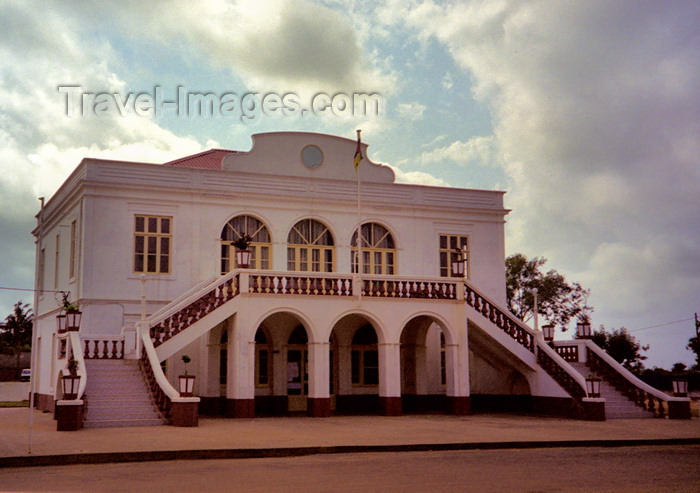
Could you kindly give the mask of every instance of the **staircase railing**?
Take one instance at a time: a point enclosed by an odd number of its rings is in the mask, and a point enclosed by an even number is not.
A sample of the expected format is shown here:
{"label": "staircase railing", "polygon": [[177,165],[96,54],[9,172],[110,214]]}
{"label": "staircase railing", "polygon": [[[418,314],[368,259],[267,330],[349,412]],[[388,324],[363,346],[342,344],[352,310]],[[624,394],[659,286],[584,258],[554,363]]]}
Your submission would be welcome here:
{"label": "staircase railing", "polygon": [[593,371],[597,373],[637,405],[653,413],[655,417],[663,418],[669,415],[669,402],[675,401],[686,402],[688,398],[679,398],[670,396],[648,385],[626,369],[601,348],[591,341],[585,341],[586,347],[586,364]]}
{"label": "staircase railing", "polygon": [[204,286],[197,291],[193,292],[187,297],[181,297],[179,301],[172,303],[146,320],[146,325],[155,348],[193,324],[239,294],[239,274],[234,271]]}
{"label": "staircase railing", "polygon": [[124,359],[124,355],[125,343],[123,335],[116,338],[111,336],[103,337],[95,336],[91,336],[82,339],[83,347],[83,359]]}
{"label": "staircase railing", "polygon": [[534,335],[531,329],[525,325],[522,321],[506,310],[502,310],[498,306],[467,283],[465,283],[465,297],[466,303],[480,313],[491,322],[525,348],[534,353]]}
{"label": "staircase railing", "polygon": [[162,416],[168,423],[172,424],[173,416],[173,403],[197,403],[201,400],[197,397],[181,397],[178,391],[169,382],[163,371],[159,361],[151,338],[143,330],[142,335],[142,350],[140,360],[140,368],[145,377],[148,389],[152,399]]}
{"label": "staircase railing", "polygon": [[541,340],[537,340],[533,330],[509,311],[501,308],[495,303],[480,293],[473,287],[465,282],[465,302],[477,311],[521,345],[531,352],[536,353],[537,362],[570,396],[579,401],[587,396],[585,379],[554,350]]}

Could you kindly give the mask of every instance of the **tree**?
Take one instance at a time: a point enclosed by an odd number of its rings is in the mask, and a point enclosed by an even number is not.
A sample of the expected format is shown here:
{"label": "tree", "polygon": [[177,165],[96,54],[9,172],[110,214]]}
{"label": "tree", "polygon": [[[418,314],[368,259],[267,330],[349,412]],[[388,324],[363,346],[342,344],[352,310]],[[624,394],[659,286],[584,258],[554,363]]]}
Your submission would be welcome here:
{"label": "tree", "polygon": [[522,320],[526,322],[532,318],[534,311],[534,297],[532,291],[535,287],[538,292],[538,314],[542,316],[550,323],[559,326],[564,330],[572,318],[583,316],[593,311],[587,304],[586,300],[590,292],[577,283],[570,284],[566,282],[565,277],[554,270],[544,273],[540,270],[548,260],[537,257],[529,260],[521,253],[510,255],[506,260],[506,290],[508,309]]}
{"label": "tree", "polygon": [[610,333],[602,324],[600,329],[595,331],[591,337],[592,341],[607,352],[610,356],[627,369],[636,373],[640,372],[643,368],[642,361],[648,358],[639,352],[641,351],[648,351],[649,345],[643,346],[636,342],[636,339],[623,327],[618,330],[613,329]]}
{"label": "tree", "polygon": [[689,340],[687,347],[689,349],[695,353],[696,363],[693,367],[693,369],[700,370],[700,335],[697,335]]}
{"label": "tree", "polygon": [[19,378],[20,372],[20,364],[21,352],[31,350],[32,330],[32,320],[33,314],[28,304],[24,304],[20,301],[14,305],[13,312],[5,318],[5,323],[0,334],[0,349],[3,353],[16,355],[16,377]]}

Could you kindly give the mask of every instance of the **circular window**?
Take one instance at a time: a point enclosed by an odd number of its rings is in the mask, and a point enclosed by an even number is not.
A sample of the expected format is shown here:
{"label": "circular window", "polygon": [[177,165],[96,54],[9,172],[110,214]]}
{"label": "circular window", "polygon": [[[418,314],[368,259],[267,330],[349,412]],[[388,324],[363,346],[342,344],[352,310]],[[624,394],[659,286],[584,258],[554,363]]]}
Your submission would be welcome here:
{"label": "circular window", "polygon": [[313,169],[318,168],[323,162],[324,157],[322,152],[320,148],[314,145],[308,145],[301,151],[301,160],[304,165],[308,168]]}

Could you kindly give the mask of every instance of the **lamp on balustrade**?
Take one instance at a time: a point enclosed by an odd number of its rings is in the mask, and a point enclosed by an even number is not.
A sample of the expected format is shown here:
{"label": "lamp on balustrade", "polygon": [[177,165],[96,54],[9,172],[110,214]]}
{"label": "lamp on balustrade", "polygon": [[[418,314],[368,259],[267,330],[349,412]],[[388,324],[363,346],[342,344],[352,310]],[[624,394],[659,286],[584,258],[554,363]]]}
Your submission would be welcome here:
{"label": "lamp on balustrade", "polygon": [[590,322],[587,318],[583,318],[578,320],[577,327],[577,334],[579,339],[591,339],[591,326]]}
{"label": "lamp on balustrade", "polygon": [[543,336],[544,336],[544,340],[549,343],[553,342],[554,336],[554,325],[549,323],[542,326]]}
{"label": "lamp on balustrade", "polygon": [[685,377],[678,375],[674,375],[672,378],[673,395],[677,397],[687,397],[688,393],[688,381]]}
{"label": "lamp on balustrade", "polygon": [[601,379],[597,377],[593,376],[586,377],[586,388],[588,397],[593,398],[600,398],[600,391]]}

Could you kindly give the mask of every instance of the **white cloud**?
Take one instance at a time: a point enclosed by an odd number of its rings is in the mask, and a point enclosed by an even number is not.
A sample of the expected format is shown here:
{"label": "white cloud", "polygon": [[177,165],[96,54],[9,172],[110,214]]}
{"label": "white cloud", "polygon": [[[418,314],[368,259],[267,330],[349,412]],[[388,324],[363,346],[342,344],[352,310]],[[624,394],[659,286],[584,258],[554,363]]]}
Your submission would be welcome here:
{"label": "white cloud", "polygon": [[436,148],[421,154],[420,158],[421,164],[428,164],[446,162],[452,162],[465,166],[469,164],[474,164],[482,166],[493,166],[500,164],[495,146],[497,142],[493,136],[479,136],[473,137],[466,141],[456,141],[446,146]]}
{"label": "white cloud", "polygon": [[394,171],[396,178],[396,182],[402,183],[423,185],[436,186],[449,187],[450,185],[442,179],[431,175],[428,173],[417,171],[404,172],[399,168],[395,166],[389,165]]}
{"label": "white cloud", "polygon": [[399,103],[397,106],[397,111],[400,117],[412,121],[416,121],[422,119],[424,113],[427,108],[427,106],[417,102],[413,102],[409,103]]}
{"label": "white cloud", "polygon": [[[509,250],[550,257],[551,267],[575,273],[593,289],[592,304],[598,304],[597,314],[610,325],[633,325],[643,320],[666,321],[698,309],[691,298],[700,278],[697,255],[688,254],[688,246],[700,244],[700,216],[698,212],[700,181],[700,103],[696,95],[700,77],[697,30],[700,7],[693,3],[548,2],[544,1],[520,2],[490,1],[441,5],[428,1],[414,4],[401,14],[406,23],[438,39],[475,81],[475,96],[491,106],[496,144],[512,182],[507,200],[513,212],[509,217]],[[467,142],[458,142],[425,154],[426,161],[455,158],[472,150]]]}

